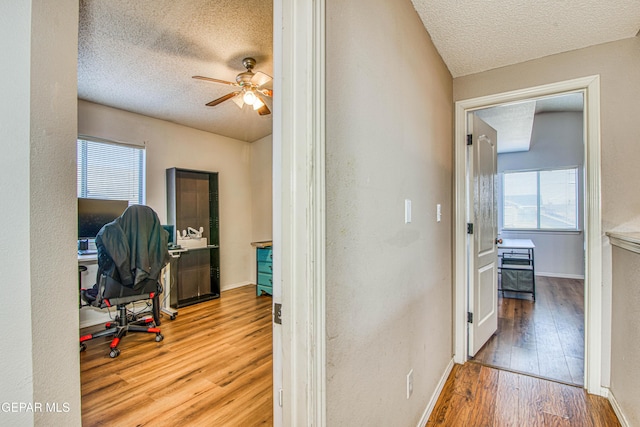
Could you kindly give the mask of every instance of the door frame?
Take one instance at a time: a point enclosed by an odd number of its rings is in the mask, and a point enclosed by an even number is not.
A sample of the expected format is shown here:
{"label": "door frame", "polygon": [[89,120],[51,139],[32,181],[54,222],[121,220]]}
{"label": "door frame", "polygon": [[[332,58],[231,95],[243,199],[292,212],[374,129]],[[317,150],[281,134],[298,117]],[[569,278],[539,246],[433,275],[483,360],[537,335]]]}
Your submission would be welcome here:
{"label": "door frame", "polygon": [[454,362],[459,363],[466,363],[468,351],[467,334],[467,274],[469,259],[466,248],[467,240],[466,228],[467,160],[466,136],[467,132],[467,113],[502,104],[550,96],[568,92],[580,92],[584,94],[584,126],[585,144],[584,150],[585,188],[584,194],[585,252],[585,387],[589,393],[606,396],[607,390],[601,386],[602,370],[602,249],[603,241],[601,217],[601,196],[600,183],[601,169],[600,146],[600,75],[594,75],[581,78],[458,101],[455,103],[454,168],[454,272]]}
{"label": "door frame", "polygon": [[325,324],[325,48],[325,0],[302,2],[294,0],[274,0],[274,76],[273,155],[273,254],[274,274],[273,302],[282,302],[282,326],[274,325],[274,426],[326,425]]}

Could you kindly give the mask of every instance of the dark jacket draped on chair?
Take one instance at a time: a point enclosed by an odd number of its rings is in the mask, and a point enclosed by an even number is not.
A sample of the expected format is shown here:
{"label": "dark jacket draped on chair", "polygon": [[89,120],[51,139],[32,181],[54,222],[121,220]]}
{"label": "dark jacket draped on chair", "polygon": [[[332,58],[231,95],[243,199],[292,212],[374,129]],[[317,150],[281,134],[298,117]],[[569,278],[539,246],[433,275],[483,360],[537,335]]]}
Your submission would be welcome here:
{"label": "dark jacket draped on chair", "polygon": [[122,284],[135,290],[144,288],[149,281],[157,282],[162,268],[166,265],[170,258],[168,251],[168,232],[162,227],[156,214],[151,208],[141,205],[133,205],[128,207],[122,215],[102,228],[96,237],[96,245],[98,253],[98,279],[103,274]]}

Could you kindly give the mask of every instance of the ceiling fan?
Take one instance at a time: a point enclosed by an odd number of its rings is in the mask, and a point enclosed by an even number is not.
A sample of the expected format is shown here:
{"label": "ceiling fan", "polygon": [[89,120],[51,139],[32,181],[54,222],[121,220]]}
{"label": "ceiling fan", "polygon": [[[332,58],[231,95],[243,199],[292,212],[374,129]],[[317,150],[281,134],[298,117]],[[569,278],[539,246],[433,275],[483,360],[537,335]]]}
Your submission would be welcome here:
{"label": "ceiling fan", "polygon": [[260,71],[254,72],[253,69],[256,64],[255,58],[243,58],[242,64],[247,70],[237,75],[236,82],[232,82],[203,76],[192,76],[196,79],[237,87],[237,90],[214,100],[206,104],[208,106],[215,106],[227,100],[232,99],[241,109],[246,104],[250,106],[262,116],[270,114],[271,112],[264,101],[263,96],[272,97],[274,92],[266,86],[272,81],[272,77]]}

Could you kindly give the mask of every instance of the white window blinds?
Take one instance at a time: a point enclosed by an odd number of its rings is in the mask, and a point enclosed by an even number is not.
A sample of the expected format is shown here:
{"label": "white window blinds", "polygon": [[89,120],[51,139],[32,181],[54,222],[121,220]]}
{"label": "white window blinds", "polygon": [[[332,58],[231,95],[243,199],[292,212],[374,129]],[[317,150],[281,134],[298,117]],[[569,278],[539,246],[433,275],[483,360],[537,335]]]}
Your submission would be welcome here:
{"label": "white window blinds", "polygon": [[128,200],[130,204],[144,204],[145,200],[145,153],[143,148],[119,144],[82,139],[77,140],[77,189],[78,197],[118,200]]}

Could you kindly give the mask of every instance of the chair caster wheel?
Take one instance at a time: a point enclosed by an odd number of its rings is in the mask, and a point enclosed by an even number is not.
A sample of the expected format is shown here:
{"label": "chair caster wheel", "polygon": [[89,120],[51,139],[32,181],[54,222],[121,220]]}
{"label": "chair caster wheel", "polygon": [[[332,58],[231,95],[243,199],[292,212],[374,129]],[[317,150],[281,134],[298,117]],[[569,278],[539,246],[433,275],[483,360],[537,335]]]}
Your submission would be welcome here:
{"label": "chair caster wheel", "polygon": [[115,358],[119,356],[120,354],[120,350],[118,348],[114,348],[110,351],[109,355],[111,358]]}
{"label": "chair caster wheel", "polygon": [[158,333],[155,338],[155,341],[158,342],[162,341],[164,337],[163,336],[162,334]]}
{"label": "chair caster wheel", "polygon": [[170,320],[172,320],[172,321],[176,319],[176,314],[174,314],[170,316]]}
{"label": "chair caster wheel", "polygon": [[86,344],[82,343],[80,345],[80,352],[86,351],[87,347]]}

